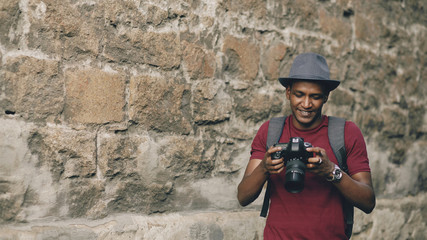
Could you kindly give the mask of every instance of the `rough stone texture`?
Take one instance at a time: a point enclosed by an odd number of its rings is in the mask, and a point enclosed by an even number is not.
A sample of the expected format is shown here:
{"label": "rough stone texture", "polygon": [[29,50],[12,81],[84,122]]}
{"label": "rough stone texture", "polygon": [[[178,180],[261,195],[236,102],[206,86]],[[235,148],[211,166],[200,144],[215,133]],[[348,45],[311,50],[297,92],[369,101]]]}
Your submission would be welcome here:
{"label": "rough stone texture", "polygon": [[289,48],[288,46],[281,42],[277,42],[279,43],[273,43],[267,48],[265,54],[264,52],[263,57],[261,63],[260,63],[263,70],[264,75],[266,79],[269,79],[276,82],[279,77],[279,70],[280,64],[283,59]]}
{"label": "rough stone texture", "polygon": [[65,73],[65,87],[66,95],[65,99],[64,116],[67,121],[81,123],[96,123],[100,124],[110,122],[118,122],[124,120],[124,113],[123,109],[125,105],[125,97],[124,90],[125,80],[123,76],[117,73],[107,73],[98,69],[82,70],[68,69]]}
{"label": "rough stone texture", "polygon": [[129,119],[151,128],[162,131],[175,132],[184,134],[188,134],[191,129],[191,126],[188,118],[191,117],[184,114],[187,110],[189,102],[189,86],[181,81],[172,79],[168,79],[149,76],[136,76],[131,78],[129,88]]}
{"label": "rough stone texture", "polygon": [[230,96],[223,91],[225,86],[220,82],[206,81],[195,84],[194,98],[193,102],[195,103],[194,114],[194,121],[198,124],[209,124],[229,120],[232,110],[232,105]]}
{"label": "rough stone texture", "polygon": [[[84,219],[77,219],[62,223],[55,228],[48,223],[41,223],[30,226],[31,228],[20,227],[18,228],[0,229],[0,239],[77,239],[90,240],[95,239],[114,240],[137,239],[169,240],[176,239],[205,239],[209,240],[224,239],[262,239],[263,226],[263,222],[254,212],[223,212],[219,211],[216,213],[188,213],[164,215],[160,215],[152,217],[137,215],[118,215],[113,218],[109,217],[101,220],[91,221]],[[235,226],[240,224],[241,219],[246,219],[245,228],[236,229]]]}
{"label": "rough stone texture", "polygon": [[214,76],[216,65],[214,52],[210,51],[205,51],[202,47],[195,44],[190,43],[183,41],[183,61],[186,67],[188,73],[191,79],[199,79],[210,78]]}
{"label": "rough stone texture", "polygon": [[18,115],[25,119],[32,121],[52,121],[58,118],[63,109],[64,99],[64,80],[58,76],[58,62],[49,60],[38,59],[31,57],[17,57],[3,65],[2,80],[0,84],[1,94],[0,105],[5,112]]}
{"label": "rough stone texture", "polygon": [[357,210],[353,239],[427,239],[427,167],[424,151],[427,147],[426,77],[427,71],[427,2],[419,0],[393,1],[374,0],[367,4],[362,1],[337,0],[333,1],[209,0],[147,1],[117,0],[88,1],[74,0],[2,0],[0,4],[0,239],[261,239],[265,220],[258,216],[262,198],[245,208],[238,207],[236,189],[248,160],[251,141],[259,126],[269,118],[290,113],[283,88],[275,79],[288,75],[294,57],[302,52],[315,51],[325,56],[331,69],[331,77],[342,81],[341,86],[332,93],[325,108],[326,114],[344,117],[353,121],[361,128],[366,140],[377,198],[377,208],[369,216]]}
{"label": "rough stone texture", "polygon": [[426,213],[426,203],[425,205],[427,195],[424,193],[415,197],[411,196],[403,198],[389,199],[380,199],[378,202],[378,206],[375,211],[370,215],[365,214],[359,210],[355,211],[355,217],[358,221],[354,227],[354,234],[352,239],[424,239],[427,235],[427,231],[425,219]]}
{"label": "rough stone texture", "polygon": [[249,41],[249,39],[241,39],[231,36],[226,36],[222,50],[227,57],[227,59],[224,71],[226,73],[231,73],[236,72],[240,73],[236,76],[232,76],[242,79],[253,80],[257,76],[258,72],[260,57],[259,51],[259,47]]}
{"label": "rough stone texture", "polygon": [[46,166],[52,173],[52,177],[56,180],[63,178],[86,177],[92,176],[96,173],[95,138],[95,134],[84,130],[78,131],[70,129],[54,127],[49,127],[45,128],[39,128],[30,133],[31,134],[28,138],[28,146],[31,153],[37,156],[38,160],[37,165]]}

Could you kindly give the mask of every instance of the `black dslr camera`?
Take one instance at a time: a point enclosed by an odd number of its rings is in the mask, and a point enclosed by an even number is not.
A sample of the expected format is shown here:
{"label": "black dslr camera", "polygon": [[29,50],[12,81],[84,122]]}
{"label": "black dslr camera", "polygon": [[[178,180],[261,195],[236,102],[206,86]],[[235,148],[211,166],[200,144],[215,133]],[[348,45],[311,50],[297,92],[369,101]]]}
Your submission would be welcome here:
{"label": "black dslr camera", "polygon": [[302,191],[304,187],[304,181],[306,165],[308,158],[314,157],[314,153],[309,152],[305,149],[313,146],[309,143],[304,141],[304,139],[299,137],[294,137],[289,139],[289,143],[278,143],[273,146],[278,147],[282,147],[281,150],[271,154],[271,159],[278,159],[283,158],[286,167],[285,178],[285,187],[288,192],[294,193],[298,193]]}

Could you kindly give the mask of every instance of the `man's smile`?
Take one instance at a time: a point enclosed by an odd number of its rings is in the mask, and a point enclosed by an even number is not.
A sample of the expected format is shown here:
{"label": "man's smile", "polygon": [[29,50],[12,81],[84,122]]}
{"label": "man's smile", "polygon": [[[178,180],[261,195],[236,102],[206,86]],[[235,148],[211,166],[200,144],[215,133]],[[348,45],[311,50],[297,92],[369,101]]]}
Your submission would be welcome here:
{"label": "man's smile", "polygon": [[310,111],[298,109],[298,111],[301,115],[301,116],[305,117],[309,117],[313,112],[314,111]]}

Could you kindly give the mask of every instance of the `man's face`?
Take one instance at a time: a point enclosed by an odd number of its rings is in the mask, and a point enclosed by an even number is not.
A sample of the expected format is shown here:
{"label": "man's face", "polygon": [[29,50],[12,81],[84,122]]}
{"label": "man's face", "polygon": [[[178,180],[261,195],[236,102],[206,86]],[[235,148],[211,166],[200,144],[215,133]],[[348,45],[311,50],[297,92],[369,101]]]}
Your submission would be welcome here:
{"label": "man's face", "polygon": [[317,127],[321,122],[322,109],[323,105],[327,100],[328,96],[324,91],[321,85],[317,83],[309,81],[295,81],[291,86],[286,89],[286,94],[287,98],[290,102],[291,109],[294,116],[293,121],[294,126],[300,129],[311,129]]}

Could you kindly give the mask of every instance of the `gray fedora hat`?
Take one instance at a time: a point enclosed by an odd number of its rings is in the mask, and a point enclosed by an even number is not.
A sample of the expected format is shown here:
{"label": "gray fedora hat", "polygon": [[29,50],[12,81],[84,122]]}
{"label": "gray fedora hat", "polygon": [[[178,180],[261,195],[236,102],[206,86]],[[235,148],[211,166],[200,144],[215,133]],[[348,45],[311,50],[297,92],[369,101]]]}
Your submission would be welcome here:
{"label": "gray fedora hat", "polygon": [[289,87],[290,81],[295,80],[321,81],[319,83],[325,84],[330,92],[339,86],[340,81],[336,80],[330,80],[330,74],[329,69],[326,61],[324,57],[318,54],[314,53],[304,53],[299,55],[295,58],[289,73],[289,77],[283,77],[279,78],[279,82],[285,87]]}

